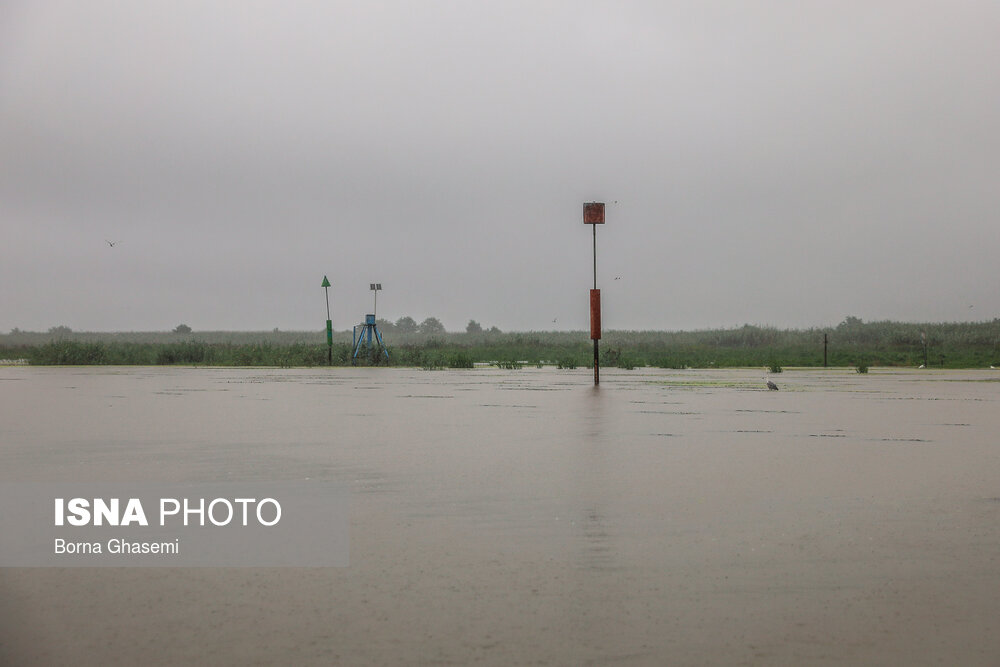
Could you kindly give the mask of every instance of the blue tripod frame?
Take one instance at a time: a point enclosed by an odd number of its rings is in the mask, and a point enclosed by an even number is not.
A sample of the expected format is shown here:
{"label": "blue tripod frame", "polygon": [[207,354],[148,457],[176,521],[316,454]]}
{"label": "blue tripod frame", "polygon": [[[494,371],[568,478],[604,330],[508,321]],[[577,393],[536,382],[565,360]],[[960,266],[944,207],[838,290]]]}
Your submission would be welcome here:
{"label": "blue tripod frame", "polygon": [[366,350],[372,346],[374,338],[386,360],[389,360],[388,350],[377,327],[374,314],[366,314],[365,322],[361,326],[360,336],[358,330],[358,325],[354,326],[353,331],[354,340],[353,344],[352,365],[356,365],[356,360],[363,344]]}

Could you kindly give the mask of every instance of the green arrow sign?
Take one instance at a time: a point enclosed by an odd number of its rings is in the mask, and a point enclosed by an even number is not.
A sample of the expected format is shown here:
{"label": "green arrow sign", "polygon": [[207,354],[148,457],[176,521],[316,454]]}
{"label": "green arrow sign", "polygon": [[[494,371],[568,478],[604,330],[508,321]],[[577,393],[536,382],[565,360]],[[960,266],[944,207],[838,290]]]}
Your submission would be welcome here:
{"label": "green arrow sign", "polygon": [[321,286],[325,288],[331,286],[331,284],[328,279],[327,276],[324,276]]}

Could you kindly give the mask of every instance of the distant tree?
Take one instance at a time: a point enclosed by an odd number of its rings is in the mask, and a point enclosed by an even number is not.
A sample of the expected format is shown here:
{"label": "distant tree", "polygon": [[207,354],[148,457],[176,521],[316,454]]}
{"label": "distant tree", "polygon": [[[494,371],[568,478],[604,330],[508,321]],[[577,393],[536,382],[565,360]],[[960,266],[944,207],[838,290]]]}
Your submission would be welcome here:
{"label": "distant tree", "polygon": [[21,333],[20,329],[18,327],[14,327],[11,331],[10,333],[13,335],[16,335]]}
{"label": "distant tree", "polygon": [[489,334],[498,334],[502,333],[500,329],[496,326],[492,326],[488,331]]}
{"label": "distant tree", "polygon": [[435,317],[427,317],[419,326],[419,332],[422,334],[434,334],[445,333],[445,328],[441,322]]}
{"label": "distant tree", "polygon": [[398,319],[395,324],[396,331],[403,334],[416,333],[418,330],[418,325],[412,317],[406,316]]}
{"label": "distant tree", "polygon": [[72,332],[71,328],[63,325],[52,327],[48,330],[49,334],[57,336],[63,336],[71,334]]}
{"label": "distant tree", "polygon": [[390,321],[379,317],[376,321],[376,324],[379,330],[383,332],[390,332],[395,331],[396,325]]}
{"label": "distant tree", "polygon": [[179,334],[188,334],[192,332],[191,327],[185,324],[179,324],[173,331],[174,333]]}
{"label": "distant tree", "polygon": [[474,320],[470,320],[466,328],[466,332],[471,334],[478,333],[482,333],[483,330],[480,324]]}

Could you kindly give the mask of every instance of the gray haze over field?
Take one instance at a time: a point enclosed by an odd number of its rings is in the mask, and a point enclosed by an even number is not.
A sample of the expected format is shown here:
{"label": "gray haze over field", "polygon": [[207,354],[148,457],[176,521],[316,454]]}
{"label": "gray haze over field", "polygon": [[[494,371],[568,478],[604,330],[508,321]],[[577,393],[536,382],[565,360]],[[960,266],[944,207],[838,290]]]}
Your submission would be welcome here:
{"label": "gray haze over field", "polygon": [[322,329],[326,315],[320,281],[329,274],[335,328],[347,329],[371,309],[369,282],[380,281],[379,316],[439,317],[449,330],[462,330],[469,318],[506,330],[587,328],[592,238],[580,219],[582,201],[608,201],[607,224],[597,230],[605,328],[687,329],[749,323],[799,327],[834,325],[846,316],[923,321],[990,319],[999,315],[1000,5],[994,2],[328,2],[7,2],[0,11],[0,331],[67,325],[78,330],[219,329]]}

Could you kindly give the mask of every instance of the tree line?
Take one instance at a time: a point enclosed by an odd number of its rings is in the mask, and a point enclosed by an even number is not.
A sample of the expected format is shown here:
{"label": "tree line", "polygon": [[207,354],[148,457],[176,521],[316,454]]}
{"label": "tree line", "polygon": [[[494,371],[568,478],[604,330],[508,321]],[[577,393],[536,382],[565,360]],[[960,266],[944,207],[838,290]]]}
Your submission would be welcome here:
{"label": "tree line", "polygon": [[[376,323],[379,329],[384,332],[393,332],[403,334],[417,334],[426,335],[443,334],[447,332],[443,325],[437,317],[428,317],[418,324],[411,316],[404,316],[394,322],[381,318],[377,319]],[[487,333],[498,334],[503,332],[495,326],[485,330],[481,324],[474,320],[470,319],[466,327],[466,333],[476,334],[481,333]]]}

